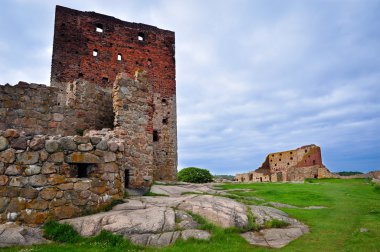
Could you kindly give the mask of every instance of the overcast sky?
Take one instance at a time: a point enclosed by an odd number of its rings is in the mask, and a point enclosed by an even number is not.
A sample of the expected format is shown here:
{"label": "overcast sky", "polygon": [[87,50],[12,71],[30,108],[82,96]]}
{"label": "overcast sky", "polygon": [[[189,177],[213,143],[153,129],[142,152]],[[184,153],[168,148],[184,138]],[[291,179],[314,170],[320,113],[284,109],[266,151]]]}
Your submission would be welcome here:
{"label": "overcast sky", "polygon": [[370,0],[306,0],[295,1],[289,0],[230,0],[147,1],[139,0],[108,1],[2,0],[0,13],[0,83],[16,83],[20,80],[29,82],[49,84],[55,8],[56,4],[84,11],[93,11],[113,16],[122,20],[149,24],[176,32],[176,54],[179,167],[195,166],[209,169],[213,174],[231,174],[253,170],[260,166],[268,153],[291,149],[314,143],[322,148],[323,162],[332,171],[350,170],[365,171],[380,169],[380,1]]}

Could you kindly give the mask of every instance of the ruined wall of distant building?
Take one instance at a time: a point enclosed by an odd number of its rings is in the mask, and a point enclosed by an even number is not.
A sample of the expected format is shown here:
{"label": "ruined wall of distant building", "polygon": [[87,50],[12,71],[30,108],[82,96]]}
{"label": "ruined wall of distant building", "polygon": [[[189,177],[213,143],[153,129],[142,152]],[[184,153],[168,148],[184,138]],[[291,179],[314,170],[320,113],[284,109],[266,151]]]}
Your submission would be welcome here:
{"label": "ruined wall of distant building", "polygon": [[51,78],[52,86],[59,88],[79,78],[86,80],[92,85],[112,90],[112,85],[118,73],[125,73],[132,78],[137,71],[146,71],[149,84],[152,88],[153,100],[153,117],[150,132],[153,140],[154,172],[154,178],[158,180],[176,180],[177,155],[176,108],[175,53],[175,37],[174,32],[163,30],[153,26],[122,21],[116,18],[92,12],[83,12],[63,7],[57,5],[55,23]]}
{"label": "ruined wall of distant building", "polygon": [[321,148],[315,145],[306,145],[308,146],[303,146],[294,150],[290,150],[281,152],[271,153],[267,156],[261,167],[254,171],[244,174],[236,174],[236,180],[242,182],[263,182],[270,181],[274,182],[289,181],[301,181],[307,178],[320,178],[331,177],[333,176],[323,164],[322,161]]}

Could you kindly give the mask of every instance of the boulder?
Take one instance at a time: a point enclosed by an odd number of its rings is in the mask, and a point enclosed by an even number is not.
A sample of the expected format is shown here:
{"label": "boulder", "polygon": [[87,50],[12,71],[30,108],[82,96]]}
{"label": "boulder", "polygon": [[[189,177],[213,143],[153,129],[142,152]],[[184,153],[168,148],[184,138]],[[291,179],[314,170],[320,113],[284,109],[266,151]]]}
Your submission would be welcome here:
{"label": "boulder", "polygon": [[55,165],[53,164],[55,163],[45,162],[42,167],[41,172],[43,174],[47,174],[56,173],[57,171],[57,169]]}
{"label": "boulder", "polygon": [[101,230],[105,230],[123,235],[135,234],[154,233],[170,231],[175,230],[175,215],[173,209],[165,207],[152,207],[145,209],[141,209],[129,212],[121,211],[114,211],[96,214],[94,215],[81,217],[62,221],[63,223],[67,223],[71,225],[83,236],[93,236],[98,234]]}
{"label": "boulder", "polygon": [[190,238],[205,240],[209,240],[211,236],[212,235],[208,232],[203,230],[189,229],[181,232],[181,235],[182,239],[186,240]]}
{"label": "boulder", "polygon": [[16,131],[18,130],[12,129],[8,129],[4,132],[3,136],[7,138],[16,138],[20,136],[18,132]]}
{"label": "boulder", "polygon": [[42,137],[36,136],[30,141],[29,145],[30,149],[35,151],[43,149],[45,145],[45,139]]}
{"label": "boulder", "polygon": [[34,175],[30,177],[29,178],[29,184],[34,187],[38,187],[45,186],[48,182],[48,181],[45,175],[41,175],[42,174],[38,175]]}
{"label": "boulder", "polygon": [[217,196],[207,195],[201,195],[186,200],[178,205],[178,209],[192,212],[200,215],[215,224],[225,228],[228,227],[236,227],[243,228],[248,226],[247,207],[243,204],[237,202],[231,199]]}
{"label": "boulder", "polygon": [[17,154],[17,163],[22,164],[34,164],[38,162],[39,158],[39,153],[37,152],[26,151],[19,154]]}
{"label": "boulder", "polygon": [[91,143],[87,143],[83,144],[79,144],[78,146],[78,150],[81,151],[85,151],[83,152],[87,151],[91,151],[93,148],[93,147]]}
{"label": "boulder", "polygon": [[15,245],[24,246],[29,245],[46,243],[48,241],[42,237],[43,233],[41,229],[21,226],[11,223],[6,224],[0,224],[0,247],[17,246]]}
{"label": "boulder", "polygon": [[92,164],[99,163],[102,161],[96,155],[89,153],[88,153],[75,152],[67,156],[66,157],[66,163],[87,163]]}
{"label": "boulder", "polygon": [[62,163],[64,160],[64,153],[62,152],[57,152],[52,154],[51,154],[48,159],[49,162],[56,163]]}
{"label": "boulder", "polygon": [[107,140],[106,142],[106,140],[102,140],[96,145],[96,149],[98,150],[102,150],[104,151],[108,150]]}
{"label": "boulder", "polygon": [[45,189],[41,190],[40,194],[39,194],[42,199],[47,200],[53,200],[51,199],[55,198],[56,194],[57,194],[58,190],[54,188],[43,188]]}
{"label": "boulder", "polygon": [[65,150],[75,151],[77,148],[77,146],[75,142],[72,138],[66,137],[62,137],[59,141],[61,147]]}
{"label": "boulder", "polygon": [[142,209],[146,208],[146,204],[138,200],[131,199],[127,199],[125,203],[117,205],[113,208],[114,211],[127,210],[133,210]]}
{"label": "boulder", "polygon": [[2,136],[0,136],[0,151],[2,151],[8,148],[9,143],[7,139],[8,138],[6,138]]}
{"label": "boulder", "polygon": [[304,234],[309,232],[308,227],[295,219],[291,218],[284,212],[280,210],[271,207],[263,206],[251,206],[251,211],[255,218],[255,223],[258,225],[263,226],[265,222],[274,219],[280,220],[285,222],[289,224],[289,226],[285,228],[273,228],[260,230],[259,232],[247,232],[240,235],[247,240],[250,244],[274,248],[280,248],[286,245],[293,240]]}
{"label": "boulder", "polygon": [[4,186],[8,183],[9,179],[9,177],[4,175],[0,175],[0,186]]}
{"label": "boulder", "polygon": [[178,209],[175,213],[177,225],[178,228],[182,230],[185,229],[193,229],[198,227],[199,225],[192,217],[191,215],[183,211],[179,210]]}
{"label": "boulder", "polygon": [[25,172],[25,175],[29,176],[39,174],[41,171],[41,167],[36,165],[28,165],[24,172]]}
{"label": "boulder", "polygon": [[37,198],[37,197],[39,193],[40,192],[36,189],[29,187],[27,188],[22,188],[20,192],[20,197],[28,199],[33,199]]}
{"label": "boulder", "polygon": [[10,167],[9,165],[5,171],[5,174],[8,175],[19,175],[21,174],[23,170],[22,166],[18,165],[10,165]]}
{"label": "boulder", "polygon": [[45,148],[48,153],[53,153],[57,151],[58,150],[60,146],[59,147],[59,142],[55,140],[49,140],[45,142]]}
{"label": "boulder", "polygon": [[9,164],[14,162],[15,160],[15,150],[13,149],[7,149],[5,150],[0,152],[0,162]]}
{"label": "boulder", "polygon": [[90,139],[88,136],[81,136],[77,135],[75,136],[74,136],[73,140],[78,144],[85,144],[89,143]]}
{"label": "boulder", "polygon": [[11,147],[17,150],[26,150],[27,148],[27,144],[28,138],[27,138],[23,136],[22,136],[18,138],[16,138],[11,140]]}

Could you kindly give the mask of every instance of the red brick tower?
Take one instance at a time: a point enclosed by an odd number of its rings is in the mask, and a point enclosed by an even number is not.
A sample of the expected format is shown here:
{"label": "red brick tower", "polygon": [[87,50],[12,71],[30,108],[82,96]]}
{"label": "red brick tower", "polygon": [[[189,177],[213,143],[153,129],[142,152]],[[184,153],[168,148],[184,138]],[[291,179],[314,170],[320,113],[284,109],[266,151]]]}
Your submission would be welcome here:
{"label": "red brick tower", "polygon": [[51,78],[51,85],[60,88],[65,88],[66,84],[80,78],[88,81],[90,85],[94,85],[111,90],[115,78],[118,73],[124,72],[133,77],[136,71],[146,70],[148,81],[153,87],[153,128],[150,129],[153,140],[154,166],[154,180],[174,180],[176,176],[177,160],[176,114],[175,48],[175,37],[174,32],[160,29],[156,27],[143,24],[126,22],[113,17],[91,12],[82,12],[57,5],[56,9],[52,63]]}

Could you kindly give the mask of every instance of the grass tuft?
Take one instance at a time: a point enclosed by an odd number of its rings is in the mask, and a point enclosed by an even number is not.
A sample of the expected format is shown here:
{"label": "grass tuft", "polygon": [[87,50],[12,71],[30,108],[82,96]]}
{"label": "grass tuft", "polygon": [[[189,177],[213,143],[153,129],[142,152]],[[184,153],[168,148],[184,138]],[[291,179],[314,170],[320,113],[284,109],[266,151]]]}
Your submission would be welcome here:
{"label": "grass tuft", "polygon": [[273,220],[267,221],[264,223],[264,228],[268,229],[269,228],[283,228],[289,226],[290,224],[281,220],[275,219],[271,219]]}
{"label": "grass tuft", "polygon": [[44,237],[48,238],[47,239],[62,243],[76,243],[82,240],[83,239],[79,234],[73,227],[68,224],[61,224],[56,221],[52,220],[50,220],[43,225]]}

